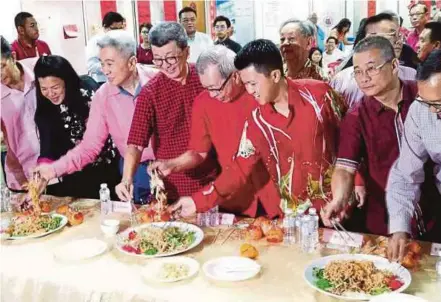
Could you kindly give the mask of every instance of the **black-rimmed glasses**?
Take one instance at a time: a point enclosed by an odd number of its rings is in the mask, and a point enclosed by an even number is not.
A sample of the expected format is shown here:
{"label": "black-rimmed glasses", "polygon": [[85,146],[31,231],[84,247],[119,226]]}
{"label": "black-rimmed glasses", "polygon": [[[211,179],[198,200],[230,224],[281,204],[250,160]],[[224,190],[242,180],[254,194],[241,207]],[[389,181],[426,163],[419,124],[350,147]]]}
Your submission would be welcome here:
{"label": "black-rimmed glasses", "polygon": [[422,96],[417,95],[415,99],[417,101],[420,103],[429,107],[433,107],[437,112],[440,112],[441,110],[441,98],[440,100],[432,101],[427,101],[422,98],[420,97]]}
{"label": "black-rimmed glasses", "polygon": [[179,58],[183,56],[181,55],[178,56],[174,56],[163,58],[165,59],[154,58],[152,61],[155,66],[160,67],[162,66],[165,61],[168,65],[173,65],[177,63]]}
{"label": "black-rimmed glasses", "polygon": [[213,88],[207,89],[209,92],[213,93],[220,94],[223,90],[232,76],[232,72],[225,80],[222,85],[218,88]]}

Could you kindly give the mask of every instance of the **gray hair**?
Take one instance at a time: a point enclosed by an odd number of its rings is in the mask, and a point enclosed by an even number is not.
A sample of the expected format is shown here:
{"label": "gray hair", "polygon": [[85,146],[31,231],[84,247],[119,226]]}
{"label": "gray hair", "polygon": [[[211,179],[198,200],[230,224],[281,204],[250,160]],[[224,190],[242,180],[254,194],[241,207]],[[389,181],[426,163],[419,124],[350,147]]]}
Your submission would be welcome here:
{"label": "gray hair", "polygon": [[298,19],[292,18],[293,19],[289,19],[283,22],[279,29],[279,34],[285,26],[291,23],[299,25],[301,33],[304,37],[313,37],[315,34],[315,28],[314,24],[310,21],[303,21]]}
{"label": "gray hair", "polygon": [[389,15],[392,16],[392,17],[399,27],[401,23],[400,18],[400,16],[395,12],[392,10],[385,10],[381,12]]}
{"label": "gray hair", "polygon": [[119,53],[127,58],[129,58],[136,55],[136,44],[135,40],[132,35],[130,35],[127,31],[123,30],[113,30],[106,33],[103,37],[98,40],[97,45],[101,49],[108,47],[112,47],[116,49]]}
{"label": "gray hair", "polygon": [[206,68],[210,65],[216,65],[223,79],[226,79],[232,73],[236,70],[234,62],[236,55],[233,51],[222,45],[215,45],[202,52],[198,58],[196,63],[196,67],[198,74],[204,74]]}
{"label": "gray hair", "polygon": [[163,22],[157,25],[156,25],[150,30],[149,35],[149,40],[152,46],[161,47],[167,44],[172,41],[175,41],[178,46],[182,49],[186,48],[188,46],[187,37],[185,30],[182,25],[176,22]]}
{"label": "gray hair", "polygon": [[396,58],[394,48],[389,40],[381,36],[371,36],[365,38],[358,43],[354,49],[354,54],[359,53],[365,52],[374,49],[378,49],[381,53],[381,57],[386,61],[390,61]]}

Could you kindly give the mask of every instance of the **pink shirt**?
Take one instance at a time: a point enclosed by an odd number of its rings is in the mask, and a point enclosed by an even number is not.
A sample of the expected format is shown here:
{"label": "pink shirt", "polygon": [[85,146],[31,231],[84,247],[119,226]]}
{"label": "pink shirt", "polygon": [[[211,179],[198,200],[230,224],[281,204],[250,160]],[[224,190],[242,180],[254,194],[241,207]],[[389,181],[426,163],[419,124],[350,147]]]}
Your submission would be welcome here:
{"label": "pink shirt", "polygon": [[31,177],[31,171],[36,165],[39,152],[39,142],[37,134],[37,129],[34,121],[34,117],[36,108],[36,98],[35,83],[33,71],[23,64],[19,64],[23,68],[24,76],[24,91],[15,90],[1,84],[1,119],[2,129],[8,149],[5,167],[8,187],[17,190],[21,189],[23,184],[27,182]]}
{"label": "pink shirt", "polygon": [[409,46],[415,51],[417,51],[417,46],[416,48],[419,38],[419,34],[418,34],[416,29],[412,30],[408,36],[406,41]]}
{"label": "pink shirt", "polygon": [[[95,160],[101,151],[108,136],[110,134],[121,155],[124,156],[127,148],[127,141],[133,115],[135,110],[136,98],[124,92],[118,87],[106,82],[97,91],[92,99],[89,116],[82,142],[58,160],[51,164],[58,177],[78,171]],[[137,68],[140,80],[140,84],[143,86],[158,73],[156,69],[138,64]],[[151,145],[143,151],[141,161],[151,160],[155,158]]]}

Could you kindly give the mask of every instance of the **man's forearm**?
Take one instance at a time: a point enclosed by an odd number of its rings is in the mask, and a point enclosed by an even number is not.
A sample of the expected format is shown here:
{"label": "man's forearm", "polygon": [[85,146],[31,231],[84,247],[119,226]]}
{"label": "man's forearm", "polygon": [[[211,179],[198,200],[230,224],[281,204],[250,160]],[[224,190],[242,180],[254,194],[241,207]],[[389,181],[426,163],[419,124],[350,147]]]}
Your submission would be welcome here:
{"label": "man's forearm", "polygon": [[188,150],[188,151],[184,153],[178,157],[174,159],[170,160],[173,167],[172,170],[175,173],[184,171],[195,168],[204,161],[207,156],[207,153],[199,153],[195,151],[191,150]]}
{"label": "man's forearm", "polygon": [[130,145],[129,145],[125,154],[124,158],[123,181],[133,182],[132,181],[141,158],[143,148],[138,146]]}
{"label": "man's forearm", "polygon": [[355,171],[350,171],[349,169],[338,167],[336,167],[333,174],[332,179],[331,186],[332,188],[333,200],[337,200],[342,202],[346,202],[349,200],[354,188],[354,183]]}

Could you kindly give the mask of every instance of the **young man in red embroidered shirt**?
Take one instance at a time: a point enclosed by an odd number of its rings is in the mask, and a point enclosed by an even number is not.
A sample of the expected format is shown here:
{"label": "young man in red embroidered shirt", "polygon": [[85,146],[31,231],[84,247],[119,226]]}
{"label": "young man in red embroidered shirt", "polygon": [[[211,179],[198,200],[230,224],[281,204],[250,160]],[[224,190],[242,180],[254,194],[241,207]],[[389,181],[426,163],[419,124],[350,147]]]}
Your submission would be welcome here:
{"label": "young man in red embroidered shirt", "polygon": [[19,60],[27,59],[28,58],[39,57],[43,55],[51,55],[50,49],[46,42],[39,40],[39,31],[37,22],[33,16],[33,15],[27,12],[21,12],[16,15],[14,20],[16,29],[18,34],[18,39],[14,41],[11,45],[11,49],[16,53],[16,59]]}
{"label": "young man in red embroidered shirt", "polygon": [[[153,53],[153,62],[161,72],[157,76],[150,80],[148,84],[143,87],[138,97],[129,135],[128,146],[124,159],[124,168],[122,181],[116,188],[116,192],[121,200],[128,201],[132,199],[133,193],[133,176],[139,163],[143,149],[148,146],[151,138],[155,157],[167,160],[178,156],[187,151],[190,136],[191,116],[194,99],[203,91],[195,66],[186,62],[189,56],[189,48],[186,34],[184,28],[176,22],[164,22],[152,28],[149,35]],[[169,175],[164,181],[167,196],[169,201],[175,201],[181,196],[188,196],[199,190],[215,178],[217,170],[211,155],[203,163],[194,169]]]}
{"label": "young man in red embroidered shirt", "polygon": [[[195,167],[205,160],[210,150],[214,146],[220,165],[223,170],[232,164],[233,159],[237,152],[241,139],[243,126],[247,118],[256,107],[257,103],[251,95],[247,93],[234,64],[236,54],[225,46],[217,45],[202,52],[197,61],[196,67],[202,86],[206,89],[194,100],[192,117],[191,136],[188,151],[176,158],[165,160],[160,159],[152,165],[151,169],[158,168],[165,177],[172,173],[181,172]],[[271,218],[281,214],[278,201],[271,198],[271,190],[277,196],[277,189],[275,185],[270,179],[263,163],[259,162],[249,177],[249,181],[230,197],[224,199],[209,187],[194,193],[191,197],[184,197],[193,201],[197,212],[204,212],[219,204],[225,211],[253,217],[263,214],[263,210]]]}
{"label": "young man in red embroidered shirt", "polygon": [[[279,203],[282,211],[287,207],[296,208],[299,204],[310,203],[319,209],[330,196],[330,177],[336,153],[338,131],[340,120],[345,111],[344,103],[336,93],[324,82],[313,80],[290,80],[284,76],[282,55],[276,45],[268,40],[260,39],[248,43],[238,54],[235,60],[235,66],[248,93],[254,97],[259,105],[244,124],[238,151],[231,165],[225,168],[209,189],[210,194],[215,194],[222,198],[228,198],[246,184],[257,162],[262,159],[273,182],[280,187],[270,197],[274,203]],[[181,208],[181,216],[193,214],[196,208],[192,199],[181,198],[170,210]]]}

